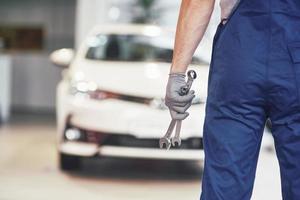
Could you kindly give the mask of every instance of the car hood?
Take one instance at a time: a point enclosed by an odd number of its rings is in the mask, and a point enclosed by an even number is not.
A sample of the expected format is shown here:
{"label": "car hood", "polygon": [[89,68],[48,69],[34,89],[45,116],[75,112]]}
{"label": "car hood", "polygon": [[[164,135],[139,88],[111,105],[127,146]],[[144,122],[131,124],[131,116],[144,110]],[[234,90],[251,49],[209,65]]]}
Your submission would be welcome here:
{"label": "car hood", "polygon": [[[139,62],[120,62],[100,61],[84,60],[82,61],[75,61],[72,66],[70,71],[71,79],[78,79],[93,82],[97,84],[99,89],[130,95],[152,98],[163,98],[165,94],[165,90],[167,82],[168,75],[170,68],[170,63]],[[195,81],[192,88],[196,90],[197,96],[206,96],[208,69],[207,64],[202,66],[192,67],[189,67],[197,72],[198,77]]]}

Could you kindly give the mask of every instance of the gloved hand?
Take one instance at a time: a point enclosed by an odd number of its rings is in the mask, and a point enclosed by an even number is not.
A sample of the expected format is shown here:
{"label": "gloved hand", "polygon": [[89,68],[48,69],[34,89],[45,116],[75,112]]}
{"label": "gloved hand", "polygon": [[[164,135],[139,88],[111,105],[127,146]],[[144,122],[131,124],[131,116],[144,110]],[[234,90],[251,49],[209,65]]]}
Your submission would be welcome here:
{"label": "gloved hand", "polygon": [[195,97],[193,89],[192,91],[191,89],[187,95],[180,96],[180,89],[184,86],[186,86],[186,82],[185,79],[186,75],[183,73],[170,73],[166,89],[165,102],[166,106],[169,108],[172,119],[179,120],[184,120],[189,114],[189,113],[185,111],[191,106],[193,98]]}

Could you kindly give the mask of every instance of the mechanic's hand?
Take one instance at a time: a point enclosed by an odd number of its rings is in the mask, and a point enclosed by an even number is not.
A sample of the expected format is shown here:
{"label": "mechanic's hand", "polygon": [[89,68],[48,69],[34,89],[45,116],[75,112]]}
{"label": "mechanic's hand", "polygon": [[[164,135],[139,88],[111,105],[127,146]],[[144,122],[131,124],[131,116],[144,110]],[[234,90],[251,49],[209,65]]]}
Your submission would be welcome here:
{"label": "mechanic's hand", "polygon": [[182,96],[180,95],[180,91],[182,87],[186,86],[186,82],[185,79],[186,75],[183,73],[171,73],[170,72],[166,90],[165,103],[168,108],[169,108],[172,119],[179,120],[184,120],[189,114],[190,113],[186,112],[189,107],[191,106],[193,98],[195,97],[194,92],[193,90],[190,90],[188,94]]}

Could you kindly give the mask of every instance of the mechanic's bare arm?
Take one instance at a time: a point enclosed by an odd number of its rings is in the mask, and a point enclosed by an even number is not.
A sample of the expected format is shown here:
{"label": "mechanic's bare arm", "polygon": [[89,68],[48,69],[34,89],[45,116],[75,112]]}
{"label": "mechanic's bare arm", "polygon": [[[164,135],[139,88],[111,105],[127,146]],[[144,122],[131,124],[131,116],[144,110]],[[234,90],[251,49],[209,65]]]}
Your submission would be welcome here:
{"label": "mechanic's bare arm", "polygon": [[215,0],[182,0],[177,26],[175,42],[173,58],[172,62],[171,71],[173,73],[181,72],[185,72],[192,59],[192,57],[204,34],[209,23],[214,6]]}

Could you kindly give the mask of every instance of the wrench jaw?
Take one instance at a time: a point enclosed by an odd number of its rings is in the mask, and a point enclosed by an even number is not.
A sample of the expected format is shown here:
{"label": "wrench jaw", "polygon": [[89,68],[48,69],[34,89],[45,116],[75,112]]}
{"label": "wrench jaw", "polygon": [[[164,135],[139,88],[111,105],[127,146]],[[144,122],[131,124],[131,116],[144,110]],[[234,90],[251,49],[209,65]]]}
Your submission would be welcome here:
{"label": "wrench jaw", "polygon": [[174,137],[171,139],[172,145],[174,147],[176,146],[179,147],[181,146],[181,138],[178,138]]}
{"label": "wrench jaw", "polygon": [[172,120],[165,135],[159,140],[159,145],[161,149],[164,148],[164,145],[168,151],[169,150],[171,146],[171,139],[170,139],[174,128],[176,124],[176,120],[172,119]]}
{"label": "wrench jaw", "polygon": [[167,150],[169,150],[171,146],[171,140],[168,138],[163,137],[163,139],[162,137],[159,141],[159,145],[162,150],[164,148],[165,146]]}

